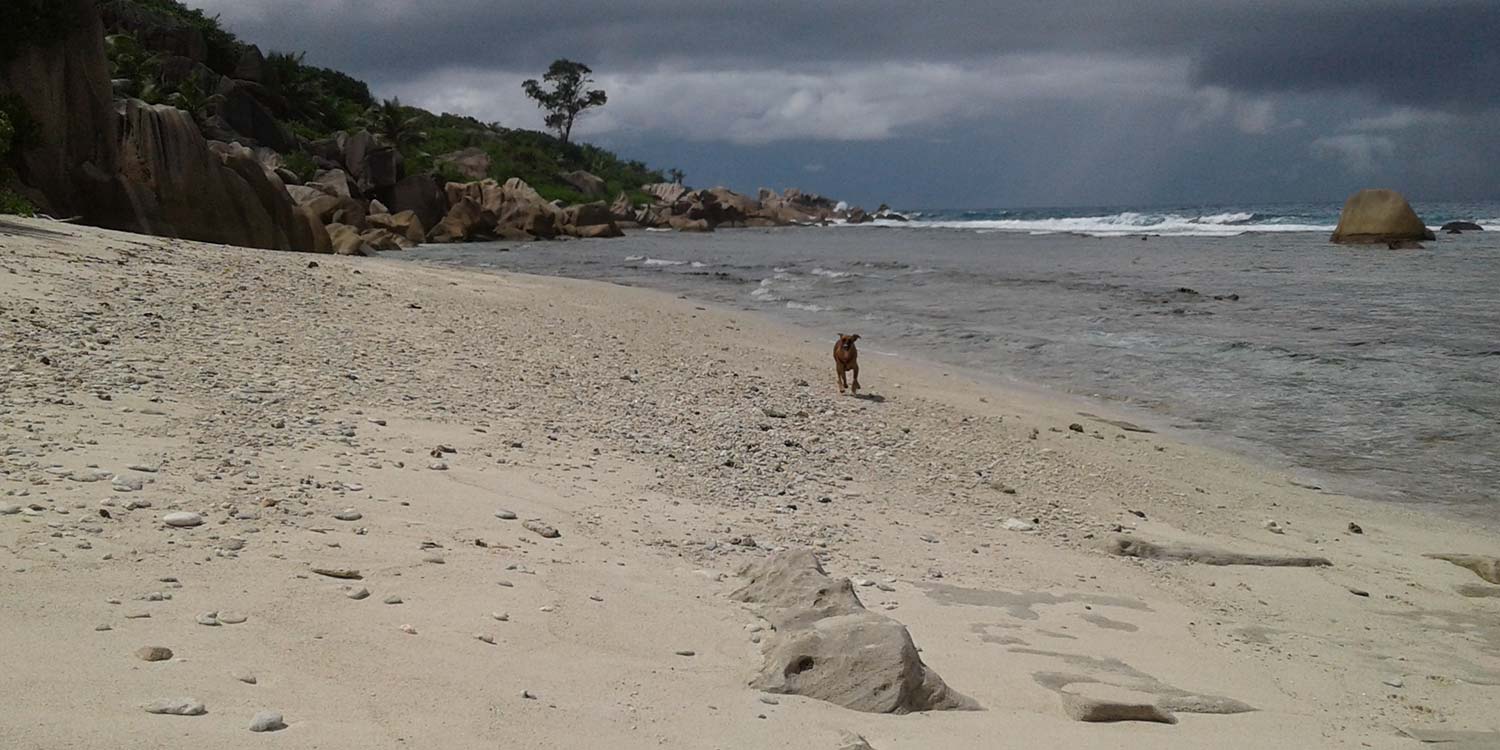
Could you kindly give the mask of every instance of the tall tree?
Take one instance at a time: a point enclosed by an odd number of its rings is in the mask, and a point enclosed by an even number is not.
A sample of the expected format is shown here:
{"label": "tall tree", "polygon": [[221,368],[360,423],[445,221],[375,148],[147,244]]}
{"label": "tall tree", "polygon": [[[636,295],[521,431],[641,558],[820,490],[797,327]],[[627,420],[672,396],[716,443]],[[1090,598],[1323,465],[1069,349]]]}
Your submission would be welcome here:
{"label": "tall tree", "polygon": [[604,105],[607,101],[606,91],[599,89],[588,89],[594,82],[591,77],[592,70],[586,65],[565,59],[558,59],[552,63],[542,80],[551,88],[546,88],[535,79],[526,80],[522,85],[526,95],[536,101],[539,107],[548,112],[545,121],[547,127],[557,130],[563,143],[568,144],[574,123],[579,114],[588,109]]}

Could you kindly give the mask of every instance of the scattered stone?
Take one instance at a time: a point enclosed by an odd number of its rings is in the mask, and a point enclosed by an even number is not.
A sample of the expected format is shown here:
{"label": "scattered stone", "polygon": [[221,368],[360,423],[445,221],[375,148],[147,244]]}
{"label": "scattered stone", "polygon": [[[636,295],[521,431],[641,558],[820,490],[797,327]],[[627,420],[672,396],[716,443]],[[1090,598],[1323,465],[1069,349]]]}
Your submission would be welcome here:
{"label": "scattered stone", "polygon": [[433,551],[427,551],[422,557],[422,561],[425,562],[435,564],[445,564],[445,560],[443,556]]}
{"label": "scattered stone", "polygon": [[200,613],[196,618],[196,622],[201,625],[217,627],[220,623],[216,612],[209,612],[205,613]]}
{"label": "scattered stone", "polygon": [[138,476],[124,475],[116,475],[112,481],[112,489],[121,492],[135,492],[144,489],[144,478]]}
{"label": "scattered stone", "polygon": [[1356,596],[1368,598],[1371,594],[1369,592],[1364,590],[1352,587],[1348,587],[1348,592]]}
{"label": "scattered stone", "polygon": [[445,471],[449,468],[447,463],[443,461],[434,461],[429,464],[429,469],[436,471]]}
{"label": "scattered stone", "polygon": [[103,624],[96,625],[94,629],[97,632],[103,632],[112,630],[112,626],[107,623],[101,623]]}
{"label": "scattered stone", "polygon": [[242,624],[248,620],[248,616],[242,613],[225,611],[218,614],[218,621],[223,624],[230,625]]}
{"label": "scattered stone", "polygon": [[22,512],[22,506],[12,503],[0,503],[0,515],[14,515]]}
{"label": "scattered stone", "polygon": [[258,684],[258,679],[254,673],[247,669],[240,668],[231,672],[231,676],[235,679],[243,683],[253,685]]}
{"label": "scattered stone", "polygon": [[530,700],[537,700],[538,696],[528,690],[523,690],[521,696],[523,699]]}
{"label": "scattered stone", "polygon": [[548,525],[537,519],[533,519],[523,522],[523,527],[545,538],[551,539],[560,537],[560,532],[552,526]]}
{"label": "scattered stone", "polygon": [[1263,527],[1268,531],[1275,534],[1283,534],[1284,530],[1276,520],[1268,520],[1264,522]]}
{"label": "scattered stone", "polygon": [[491,615],[494,620],[505,622],[503,621],[509,621],[509,617],[508,613],[495,612]]}
{"label": "scattered stone", "polygon": [[206,713],[206,707],[202,702],[188,698],[171,699],[159,700],[145,706],[145,712],[153,714],[188,716],[198,716]]}
{"label": "scattered stone", "polygon": [[1175,724],[1177,720],[1172,713],[1158,706],[1148,697],[1137,697],[1135,692],[1096,684],[1085,686],[1091,689],[1088,694],[1064,691],[1060,693],[1065,715],[1074,720],[1084,722],[1108,722],[1139,721]]}
{"label": "scattered stone", "polygon": [[409,624],[404,624],[399,627],[401,631],[410,635],[416,635],[417,631],[415,627]]}
{"label": "scattered stone", "polygon": [[511,511],[503,509],[500,509],[495,512],[495,517],[502,520],[515,520],[518,518],[517,514]]}
{"label": "scattered stone", "polygon": [[1278,567],[1309,567],[1332,566],[1331,561],[1320,557],[1245,554],[1183,544],[1158,544],[1122,536],[1118,536],[1106,541],[1106,551],[1119,556],[1201,563],[1211,565],[1240,565]]}
{"label": "scattered stone", "polygon": [[772,693],[804,695],[858,711],[881,713],[904,713],[929,710],[978,709],[976,702],[948,687],[922,660],[904,625],[864,608],[847,579],[836,581],[826,575],[811,549],[782,552],[746,566],[740,574],[749,581],[729,596],[735,600],[755,605],[774,630],[764,652],[764,664],[751,686]]}
{"label": "scattered stone", "polygon": [[383,603],[389,605],[395,605],[402,604],[403,602],[402,598],[397,595],[388,595],[383,599]]}
{"label": "scattered stone", "polygon": [[173,656],[172,650],[168,648],[159,646],[146,646],[137,650],[135,654],[139,659],[149,662],[153,662],[170,660]]}
{"label": "scattered stone", "polygon": [[272,732],[281,730],[286,728],[282,714],[270,711],[263,711],[255,714],[249,726],[249,730],[253,732]]}
{"label": "scattered stone", "polygon": [[675,655],[686,657],[691,657],[696,656],[696,652],[694,650],[684,649],[674,651]]}
{"label": "scattered stone", "polygon": [[1382,683],[1390,687],[1396,688],[1400,688],[1404,687],[1404,682],[1401,678],[1392,676],[1382,679]]}
{"label": "scattered stone", "polygon": [[313,567],[311,572],[333,578],[358,580],[362,578],[361,571],[354,569],[318,567]]}
{"label": "scattered stone", "polygon": [[1036,525],[1021,519],[1012,517],[1005,520],[1002,524],[1002,528],[1009,531],[1020,532],[1027,532],[1036,530]]}
{"label": "scattered stone", "polygon": [[349,598],[358,601],[369,597],[370,593],[368,589],[364,587],[359,587],[357,588],[346,588],[344,593]]}
{"label": "scattered stone", "polygon": [[1363,530],[1361,526],[1356,523],[1350,522],[1347,527],[1349,532],[1356,535],[1363,534]]}
{"label": "scattered stone", "polygon": [[203,519],[199,514],[191,512],[173,512],[162,517],[162,521],[169,526],[182,528],[195,527],[203,523]]}
{"label": "scattered stone", "polygon": [[1068,427],[1069,430],[1078,433],[1084,433],[1084,428],[1081,424],[1077,423],[1071,423]]}
{"label": "scattered stone", "polygon": [[494,637],[488,634],[475,634],[474,638],[482,642],[492,645],[494,645],[495,641]]}
{"label": "scattered stone", "polygon": [[363,514],[352,508],[347,508],[334,514],[335,519],[343,521],[357,521],[363,518]]}

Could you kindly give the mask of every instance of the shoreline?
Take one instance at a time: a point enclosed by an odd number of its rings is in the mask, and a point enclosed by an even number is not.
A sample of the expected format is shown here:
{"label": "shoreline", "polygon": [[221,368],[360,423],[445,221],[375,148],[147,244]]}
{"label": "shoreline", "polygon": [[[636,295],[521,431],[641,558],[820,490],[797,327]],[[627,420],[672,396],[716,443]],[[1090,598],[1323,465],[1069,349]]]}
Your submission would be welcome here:
{"label": "shoreline", "polygon": [[[1084,384],[1054,388],[1018,373],[996,373],[943,360],[941,347],[929,345],[922,351],[892,343],[889,354],[933,374],[943,370],[995,388],[1014,398],[1036,396],[1070,404],[1073,412],[1139,423],[1182,443],[1202,443],[1271,472],[1280,472],[1288,486],[1313,489],[1325,495],[1346,495],[1424,513],[1428,512],[1452,521],[1483,526],[1492,531],[1500,531],[1500,521],[1483,503],[1444,503],[1438,496],[1412,495],[1407,490],[1374,480],[1301,463],[1295,455],[1274,443],[1241,436],[1216,428],[1182,423],[1191,417],[1166,413],[1134,403],[1136,394],[1090,394]],[[833,331],[814,331],[810,326],[747,302],[727,302],[676,290],[609,279],[572,276],[560,268],[556,273],[508,270],[504,268],[422,257],[421,250],[385,259],[442,269],[578,281],[685,298],[719,311],[759,316],[765,323],[783,328],[786,335],[804,338],[833,335]],[[508,249],[515,253],[548,253],[556,250],[548,244],[531,244]],[[793,231],[806,228],[785,227],[777,228],[740,228],[721,230],[727,233]],[[672,264],[687,264],[688,260],[672,260]],[[1081,236],[1104,240],[1120,238]],[[1217,235],[1200,239],[1222,239]],[[879,353],[867,349],[866,356]]]}
{"label": "shoreline", "polygon": [[[1384,503],[1290,487],[1284,475],[1212,447],[1078,417],[1076,401],[998,387],[946,366],[882,359],[865,374],[872,400],[836,396],[823,335],[640,287],[421,264],[222,248],[41,222],[20,222],[50,233],[0,234],[1,316],[18,330],[0,357],[12,384],[0,393],[0,501],[24,506],[0,519],[0,657],[15,665],[13,709],[0,724],[7,747],[250,745],[245,726],[260,709],[284,713],[289,741],[326,747],[511,744],[533,747],[615,746],[836,747],[841,730],[864,735],[874,747],[992,747],[999,732],[1021,745],[1413,748],[1404,727],[1500,734],[1491,711],[1500,683],[1500,597],[1469,571],[1422,554],[1494,550],[1494,532]],[[738,568],[781,548],[815,548],[831,575],[871,581],[856,588],[865,606],[906,624],[927,665],[985,710],[897,716],[863,714],[795,695],[765,696],[746,685],[760,663],[756,617],[729,598]],[[1086,724],[1067,719],[1045,675],[1070,673],[1136,696],[1224,696],[1257,709],[1228,716],[1181,710],[1177,725]],[[1113,556],[1100,550],[1114,535],[1156,543],[1327,557],[1333,566],[1308,569],[1220,566]],[[181,695],[207,703],[204,717],[152,716],[140,704]],[[245,622],[205,628],[194,618],[209,611],[245,613]],[[200,514],[203,526],[173,530],[159,520],[173,510]],[[149,664],[129,655],[148,644],[173,648],[176,658]],[[323,579],[311,567],[360,569],[360,581]],[[561,532],[549,539],[519,526],[537,518]],[[1033,532],[1007,530],[1008,519],[1035,520]]]}

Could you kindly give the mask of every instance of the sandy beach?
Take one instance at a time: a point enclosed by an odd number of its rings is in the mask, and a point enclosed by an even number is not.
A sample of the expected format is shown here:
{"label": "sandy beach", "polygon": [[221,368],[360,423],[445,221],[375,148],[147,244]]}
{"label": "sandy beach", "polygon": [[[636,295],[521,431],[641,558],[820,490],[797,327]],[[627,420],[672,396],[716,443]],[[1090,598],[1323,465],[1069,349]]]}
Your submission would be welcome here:
{"label": "sandy beach", "polygon": [[[1428,553],[1500,554],[1500,532],[1430,511],[1339,496],[1171,432],[1148,432],[1095,405],[995,383],[957,369],[864,353],[865,399],[838,395],[829,353],[836,331],[809,331],[659,292],[589,282],[448,269],[395,260],[224,248],[33,220],[0,225],[0,687],[0,746],[19,749],[212,747],[385,748],[765,748],[879,748],[1391,748],[1500,747],[1500,586]],[[906,625],[927,666],[983,710],[885,715],[751,688],[772,633],[753,609],[730,598],[742,566],[794,549],[814,549],[831,577],[851,579],[864,607]],[[1327,558],[1328,566],[1221,565],[1117,555],[1121,540],[1236,553]],[[1176,724],[1076,722],[1063,711],[1064,693],[1171,707]],[[158,700],[204,709],[198,716],[147,713]],[[253,734],[252,718],[278,712],[286,728]],[[172,651],[163,661],[140,658],[148,646]]]}

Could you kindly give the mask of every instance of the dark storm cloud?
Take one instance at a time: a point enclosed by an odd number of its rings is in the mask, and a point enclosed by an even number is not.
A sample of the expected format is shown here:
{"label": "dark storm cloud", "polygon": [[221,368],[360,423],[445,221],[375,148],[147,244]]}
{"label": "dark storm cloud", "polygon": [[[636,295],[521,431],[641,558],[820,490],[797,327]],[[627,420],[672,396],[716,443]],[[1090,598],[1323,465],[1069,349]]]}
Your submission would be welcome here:
{"label": "dark storm cloud", "polygon": [[919,4],[889,1],[705,3],[700,0],[497,3],[484,0],[365,0],[357,3],[344,0],[193,0],[225,18],[235,30],[270,47],[308,50],[312,59],[379,80],[400,80],[445,67],[532,71],[560,55],[581,58],[616,71],[642,70],[665,64],[710,70],[760,67],[794,71],[801,65],[855,65],[891,60],[953,63],[1016,54],[1058,54],[1187,59],[1196,83],[1258,93],[1358,90],[1392,103],[1473,109],[1500,103],[1500,1],[1491,0],[1301,0],[1178,0],[979,3],[949,0]]}

